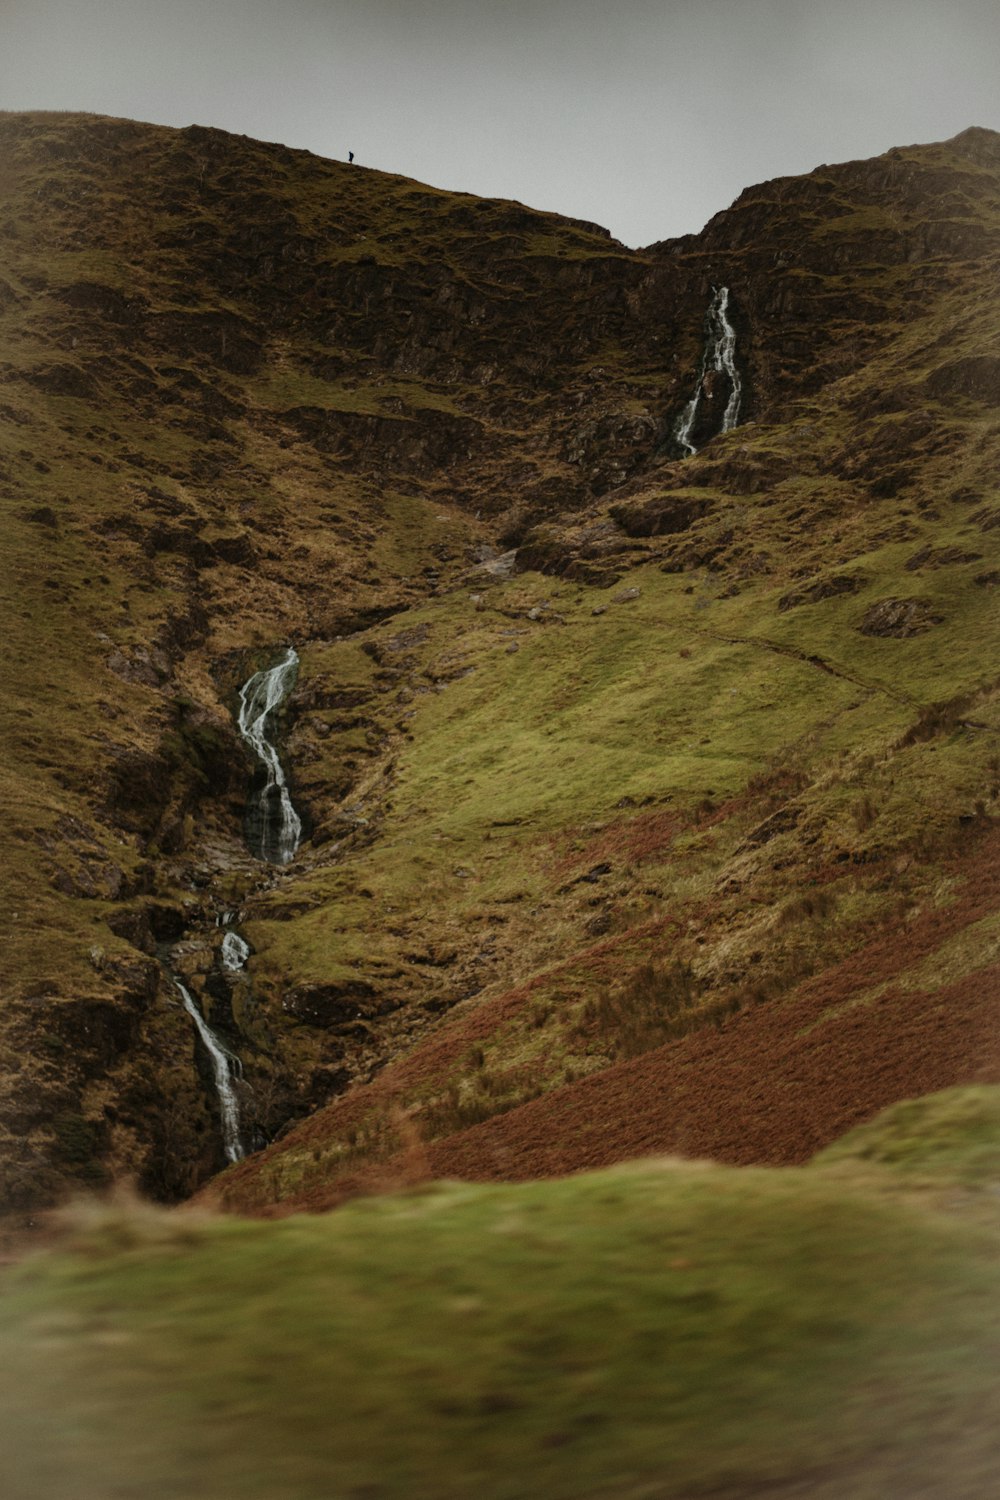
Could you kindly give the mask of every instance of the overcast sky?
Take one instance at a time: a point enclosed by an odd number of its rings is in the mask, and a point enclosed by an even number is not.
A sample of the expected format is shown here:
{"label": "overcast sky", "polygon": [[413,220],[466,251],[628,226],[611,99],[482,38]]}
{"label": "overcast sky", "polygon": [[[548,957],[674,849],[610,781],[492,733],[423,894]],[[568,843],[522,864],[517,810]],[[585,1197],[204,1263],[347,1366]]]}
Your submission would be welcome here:
{"label": "overcast sky", "polygon": [[1000,130],[1000,2],[994,0],[508,0],[0,0],[0,108],[86,110],[180,126],[198,122],[343,158],[353,148],[358,162],[448,188],[508,198],[601,223],[632,246],[695,230],[751,183],[831,162],[876,155],[893,145],[944,139],[973,123]]}

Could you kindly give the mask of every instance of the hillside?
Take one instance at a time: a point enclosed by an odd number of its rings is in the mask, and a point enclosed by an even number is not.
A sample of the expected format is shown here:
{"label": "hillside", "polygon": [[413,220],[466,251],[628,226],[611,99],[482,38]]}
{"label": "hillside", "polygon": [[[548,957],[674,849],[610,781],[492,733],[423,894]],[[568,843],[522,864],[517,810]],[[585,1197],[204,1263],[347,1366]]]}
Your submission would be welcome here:
{"label": "hillside", "polygon": [[[323,1206],[412,1169],[479,1179],[535,1177],[667,1150],[741,1164],[796,1163],[895,1100],[958,1084],[999,1082],[995,818],[1000,787],[996,588],[1000,575],[1000,313],[990,292],[1000,256],[1000,138],[985,130],[752,188],[699,235],[631,252],[590,226],[206,130],[176,131],[86,116],[0,115],[0,496],[4,499],[8,852],[1,877],[12,936],[2,960],[6,1203],[22,1216],[73,1188],[133,1175],[149,1195],[175,1201],[207,1183],[215,1202],[263,1213]],[[300,661],[277,738],[305,838],[288,865],[255,859],[242,836],[252,761],[237,732],[238,688],[292,645]],[[216,1178],[225,1161],[211,1064],[171,973],[236,1058],[244,1159]],[[725,286],[734,364],[705,364],[706,313]],[[229,926],[249,947],[245,968],[221,961]]]}

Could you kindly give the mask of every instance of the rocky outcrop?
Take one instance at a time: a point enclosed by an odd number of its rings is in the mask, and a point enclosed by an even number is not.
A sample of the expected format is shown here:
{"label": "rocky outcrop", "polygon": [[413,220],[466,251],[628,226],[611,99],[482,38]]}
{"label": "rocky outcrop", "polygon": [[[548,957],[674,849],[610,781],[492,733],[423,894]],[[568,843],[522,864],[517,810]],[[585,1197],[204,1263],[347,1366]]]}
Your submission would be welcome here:
{"label": "rocky outcrop", "polygon": [[664,495],[610,506],[610,514],[626,534],[632,537],[647,537],[676,534],[685,531],[709,511],[711,502],[684,495]]}
{"label": "rocky outcrop", "polygon": [[828,598],[857,593],[868,581],[863,574],[835,574],[813,580],[790,591],[780,598],[778,608],[783,612],[801,605],[816,603]]}
{"label": "rocky outcrop", "polygon": [[300,985],[286,997],[285,1008],[308,1025],[328,1029],[368,1018],[381,1012],[380,1004],[376,997],[374,987],[366,981],[347,981],[338,983]]}
{"label": "rocky outcrop", "polygon": [[927,377],[926,386],[928,394],[935,399],[945,401],[958,397],[962,397],[995,406],[1000,404],[1000,357],[991,355],[976,355],[953,360],[937,368]]}
{"label": "rocky outcrop", "polygon": [[941,622],[942,617],[927,600],[918,598],[905,599],[885,599],[871,605],[864,615],[858,628],[862,634],[877,637],[904,639],[923,633]]}

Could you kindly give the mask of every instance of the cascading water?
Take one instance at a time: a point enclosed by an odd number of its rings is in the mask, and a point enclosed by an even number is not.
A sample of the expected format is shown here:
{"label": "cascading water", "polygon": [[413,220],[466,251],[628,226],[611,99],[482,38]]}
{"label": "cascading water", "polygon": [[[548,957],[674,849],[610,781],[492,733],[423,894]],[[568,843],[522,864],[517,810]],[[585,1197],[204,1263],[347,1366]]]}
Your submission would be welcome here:
{"label": "cascading water", "polygon": [[248,842],[253,853],[274,864],[286,864],[294,857],[301,835],[301,822],[291,802],[284,773],[277,752],[268,735],[270,715],[281,705],[293,682],[299,659],[294,648],[289,647],[283,660],[275,666],[254,674],[240,689],[239,732],[266,770],[266,783],[253,797],[247,817]]}
{"label": "cascading water", "polygon": [[736,332],[729,319],[729,289],[723,286],[715,289],[705,320],[705,344],[694,393],[682,412],[675,429],[674,440],[687,456],[693,456],[697,451],[693,438],[702,408],[706,400],[712,374],[724,378],[728,385],[729,395],[715,436],[729,431],[738,424],[742,393],[742,383],[735,357],[736,345]]}
{"label": "cascading water", "polygon": [[221,947],[221,961],[224,968],[231,972],[240,972],[245,966],[246,962],[250,955],[250,947],[242,937],[234,931],[227,931],[224,936]]}
{"label": "cascading water", "polygon": [[225,1048],[206,1022],[190,993],[176,976],[172,975],[173,982],[180,994],[185,1008],[193,1019],[198,1033],[211,1059],[220,1107],[223,1143],[226,1156],[230,1163],[240,1161],[245,1155],[240,1136],[239,1102],[233,1078],[242,1077],[242,1066],[237,1058]]}
{"label": "cascading water", "polygon": [[[277,665],[254,674],[239,691],[238,731],[266,770],[265,784],[251,795],[247,818],[247,840],[252,852],[274,864],[286,864],[294,857],[301,835],[301,822],[291,802],[284,772],[269,733],[271,715],[279,708],[291,688],[300,658],[291,646]],[[240,1161],[245,1154],[240,1132],[240,1109],[235,1080],[242,1080],[242,1065],[238,1057],[227,1049],[208,1024],[194,998],[175,973],[167,969],[211,1061],[220,1109],[223,1144],[228,1162]],[[216,926],[225,929],[218,955],[222,970],[233,979],[244,969],[251,952],[248,942],[232,926],[238,916],[235,911],[223,911],[216,917]]]}

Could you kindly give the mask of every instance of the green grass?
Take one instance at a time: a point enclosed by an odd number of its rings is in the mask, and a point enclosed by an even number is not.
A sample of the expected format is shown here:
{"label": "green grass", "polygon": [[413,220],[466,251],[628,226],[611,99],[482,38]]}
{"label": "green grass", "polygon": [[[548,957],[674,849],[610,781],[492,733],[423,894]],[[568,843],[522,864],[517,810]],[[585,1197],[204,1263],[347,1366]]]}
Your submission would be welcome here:
{"label": "green grass", "polygon": [[[959,820],[994,807],[991,734],[961,727],[963,715],[993,725],[996,711],[988,668],[996,628],[987,591],[969,588],[965,566],[918,575],[942,602],[943,624],[912,640],[875,640],[856,629],[871,599],[914,591],[919,580],[903,566],[919,545],[912,539],[859,554],[871,582],[858,593],[779,610],[788,582],[763,581],[729,597],[712,575],[663,574],[652,565],[630,573],[640,598],[614,605],[609,591],[528,575],[486,589],[479,609],[461,587],[368,632],[367,647],[413,690],[403,709],[379,685],[383,671],[357,640],[305,648],[303,677],[319,687],[371,693],[364,711],[386,739],[350,802],[375,823],[375,836],[316,859],[298,878],[297,890],[316,904],[310,914],[271,922],[265,900],[253,929],[256,973],[275,995],[287,981],[339,982],[363,977],[413,1007],[428,997],[463,994],[466,982],[411,964],[405,955],[435,942],[468,953],[499,940],[497,963],[476,976],[490,994],[533,977],[538,1005],[555,995],[550,1025],[536,1029],[529,1005],[491,1047],[491,1073],[504,1074],[503,1058],[518,1064],[483,1108],[505,1107],[614,1057],[625,1042],[610,1031],[577,1032],[582,1006],[603,988],[619,986],[644,964],[693,963],[700,999],[678,1023],[684,1031],[740,1005],[779,998],[811,974],[845,956],[906,900],[917,906],[937,884],[937,862],[952,846]],[[766,786],[773,774],[792,776],[798,823],[755,855],[742,841],[775,808]],[[430,1133],[437,1135],[447,1098],[482,1092],[461,1060],[405,1096],[431,1106]],[[318,786],[342,771],[345,757],[365,753],[359,729],[337,729],[335,712],[308,771]],[[289,1145],[265,1201],[301,1180],[320,1184],[326,1169]],[[937,717],[928,735],[906,742],[923,708],[966,692],[970,707]],[[842,861],[821,921],[798,907],[798,894],[830,879],[832,861]],[[601,896],[609,905],[613,947],[594,956],[587,925]],[[570,882],[607,856],[600,831],[613,827],[611,872],[598,888]],[[676,815],[677,829],[640,858],[643,823]],[[758,508],[757,535],[774,525],[767,496],[732,510]],[[642,1049],[663,1038],[655,1023],[643,1032]],[[725,903],[718,894],[732,880],[743,894]],[[863,539],[879,524],[868,515],[857,522]],[[683,929],[693,925],[709,940],[696,945]],[[661,923],[671,913],[681,933]]]}
{"label": "green grass", "polygon": [[[991,1411],[997,1383],[998,1284],[995,1211],[947,1217],[899,1194],[873,1169],[864,1131],[854,1133],[830,1168],[765,1172],[657,1162],[554,1182],[497,1188],[443,1184],[353,1204],[328,1216],[257,1225],[123,1209],[85,1214],[71,1246],[7,1272],[0,1297],[5,1493],[12,1500],[94,1500],[137,1492],[196,1500],[237,1492],[264,1500],[327,1500],[331,1495],[392,1497],[574,1500],[763,1493],[795,1479],[821,1500],[880,1500],[920,1474],[921,1495],[981,1500],[1000,1475]],[[989,1143],[995,1176],[1000,1117],[992,1091],[982,1091],[974,1131],[964,1129],[969,1097],[943,1095],[908,1141],[913,1156],[960,1177]],[[843,1161],[860,1155],[863,1187],[853,1185]],[[892,1143],[893,1115],[868,1135]],[[944,1162],[935,1131],[951,1142]]]}
{"label": "green grass", "polygon": [[[327,381],[302,371],[275,367],[248,387],[251,394],[263,404],[279,409],[307,406],[328,410],[378,416],[388,420],[408,421],[412,410],[434,410],[459,416],[459,408],[448,394],[416,381],[386,380],[376,382],[350,381]],[[403,411],[397,411],[385,404],[389,402],[403,402]]]}
{"label": "green grass", "polygon": [[955,1182],[995,1193],[1000,1170],[1000,1091],[990,1087],[966,1087],[899,1103],[823,1151],[816,1159],[819,1164],[856,1168],[868,1163],[900,1173],[904,1180]]}

